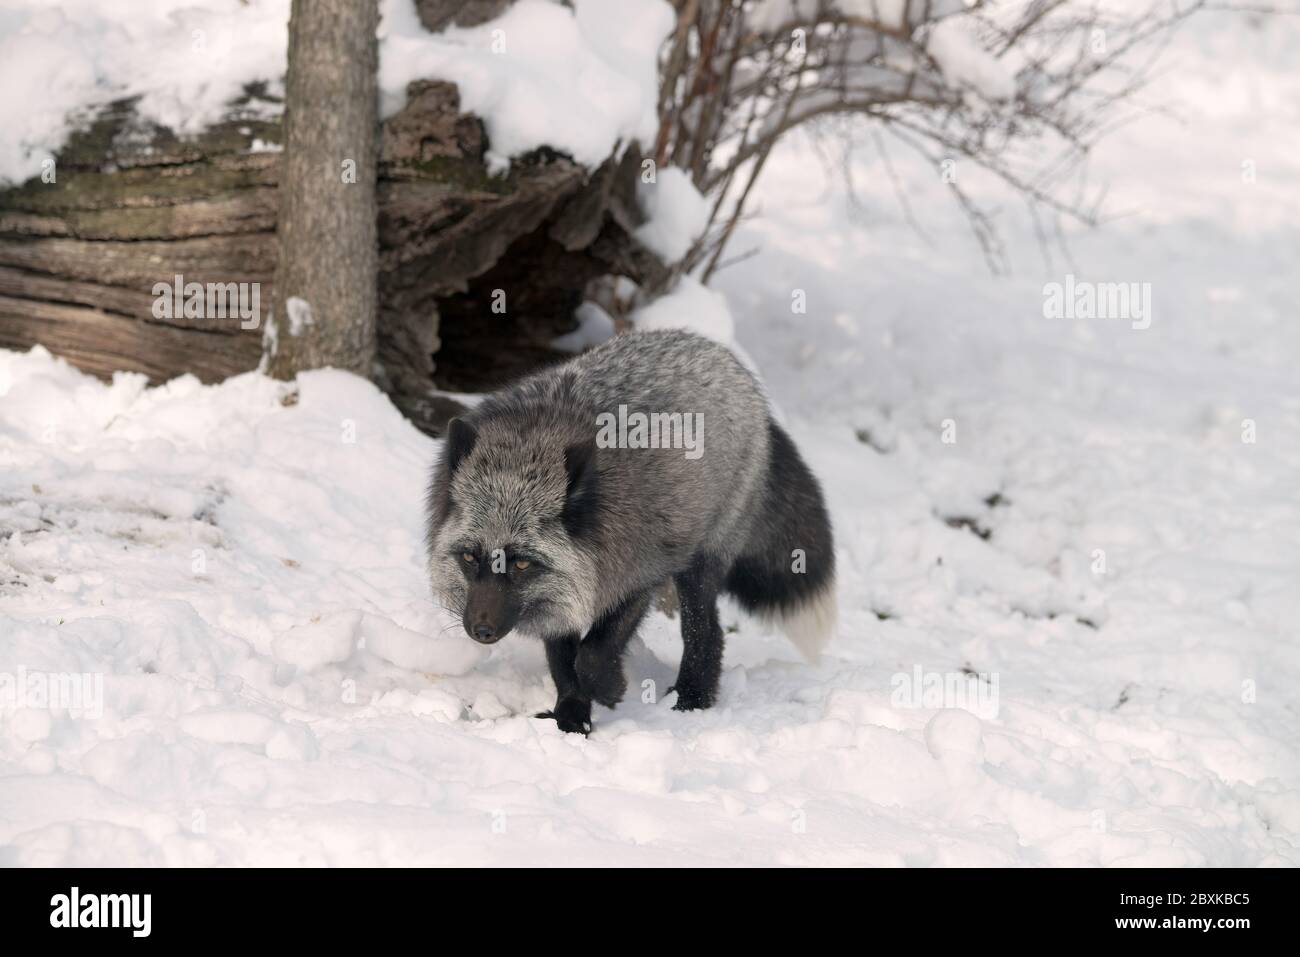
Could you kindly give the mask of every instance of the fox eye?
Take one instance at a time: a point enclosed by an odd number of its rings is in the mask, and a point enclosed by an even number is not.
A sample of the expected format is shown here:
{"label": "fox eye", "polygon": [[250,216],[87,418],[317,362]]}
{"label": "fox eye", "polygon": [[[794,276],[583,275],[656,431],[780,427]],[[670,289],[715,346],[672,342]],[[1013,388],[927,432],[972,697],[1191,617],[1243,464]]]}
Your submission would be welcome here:
{"label": "fox eye", "polygon": [[522,571],[528,569],[532,563],[528,560],[521,559],[515,561],[514,564],[515,568]]}
{"label": "fox eye", "polygon": [[461,556],[465,562],[470,563],[476,562],[476,559],[473,553],[467,552],[463,552]]}

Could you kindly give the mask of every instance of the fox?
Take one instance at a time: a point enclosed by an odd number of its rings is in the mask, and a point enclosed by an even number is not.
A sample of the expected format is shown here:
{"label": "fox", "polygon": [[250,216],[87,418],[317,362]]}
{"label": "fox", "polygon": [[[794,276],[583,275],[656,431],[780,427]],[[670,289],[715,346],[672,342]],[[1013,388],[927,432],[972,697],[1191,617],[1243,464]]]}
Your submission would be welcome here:
{"label": "fox", "polygon": [[563,732],[590,734],[593,702],[613,709],[628,689],[621,657],[659,591],[671,582],[677,592],[683,652],[674,685],[677,712],[709,708],[717,701],[724,645],[717,598],[729,594],[744,610],[781,628],[808,660],[815,660],[836,628],[835,559],[831,524],[819,482],[774,417],[762,385],[729,347],[686,330],[659,330],[622,333],[577,357],[526,376],[449,421],[427,492],[427,569],[436,601],[460,619],[468,638],[488,646],[516,631],[541,640],[556,693],[555,707],[535,717],[553,719]]}

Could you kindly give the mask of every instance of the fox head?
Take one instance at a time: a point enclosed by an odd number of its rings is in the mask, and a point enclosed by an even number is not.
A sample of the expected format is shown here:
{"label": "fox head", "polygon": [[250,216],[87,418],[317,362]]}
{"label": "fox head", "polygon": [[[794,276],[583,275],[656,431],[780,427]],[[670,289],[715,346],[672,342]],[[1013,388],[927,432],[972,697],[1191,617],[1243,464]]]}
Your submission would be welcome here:
{"label": "fox head", "polygon": [[555,431],[492,419],[476,425],[460,417],[449,424],[443,453],[430,492],[429,570],[434,590],[446,608],[459,616],[468,635],[482,644],[493,644],[515,629],[542,637],[581,632],[590,625],[593,569],[579,540],[589,528],[598,497],[595,441],[557,442]]}

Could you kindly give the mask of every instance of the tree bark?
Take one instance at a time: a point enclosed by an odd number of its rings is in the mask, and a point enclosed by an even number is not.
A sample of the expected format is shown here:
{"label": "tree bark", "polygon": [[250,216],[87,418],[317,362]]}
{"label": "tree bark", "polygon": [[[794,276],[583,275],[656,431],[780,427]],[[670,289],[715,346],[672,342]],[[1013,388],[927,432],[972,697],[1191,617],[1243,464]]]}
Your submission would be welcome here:
{"label": "tree bark", "polygon": [[375,362],[378,258],[376,181],[378,153],[377,79],[378,59],[376,32],[379,17],[377,0],[293,0],[290,20],[284,125],[285,139],[277,236],[274,311],[265,340],[270,375],[287,379],[306,369],[332,365],[370,378]]}

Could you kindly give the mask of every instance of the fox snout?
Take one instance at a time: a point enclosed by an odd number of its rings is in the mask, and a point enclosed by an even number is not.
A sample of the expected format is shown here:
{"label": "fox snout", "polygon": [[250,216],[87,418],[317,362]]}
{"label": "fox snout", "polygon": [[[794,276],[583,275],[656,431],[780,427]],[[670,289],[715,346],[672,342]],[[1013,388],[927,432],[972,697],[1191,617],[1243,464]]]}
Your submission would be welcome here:
{"label": "fox snout", "polygon": [[483,644],[493,644],[508,634],[518,621],[518,611],[506,588],[493,582],[473,582],[469,588],[463,619],[464,628],[472,639]]}

